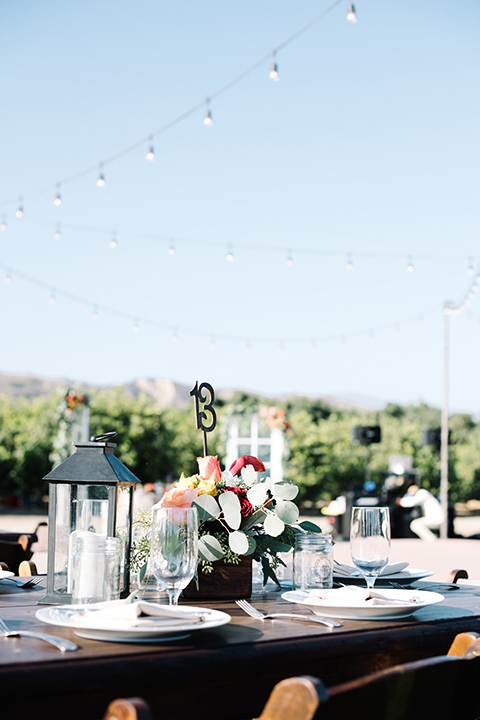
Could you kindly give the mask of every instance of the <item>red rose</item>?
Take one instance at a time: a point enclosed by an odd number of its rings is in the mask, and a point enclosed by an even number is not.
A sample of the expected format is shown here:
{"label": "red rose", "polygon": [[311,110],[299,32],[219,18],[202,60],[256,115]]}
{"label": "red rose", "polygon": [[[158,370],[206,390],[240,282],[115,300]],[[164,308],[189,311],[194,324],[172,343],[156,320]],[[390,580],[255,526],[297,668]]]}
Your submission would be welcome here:
{"label": "red rose", "polygon": [[245,455],[239,458],[232,464],[230,468],[230,472],[235,476],[240,475],[242,468],[247,466],[252,465],[255,471],[265,471],[265,467],[263,463],[257,458],[253,456]]}
{"label": "red rose", "polygon": [[244,489],[236,487],[225,487],[226,491],[230,491],[237,495],[240,502],[241,508],[241,516],[245,518],[249,516],[253,511],[253,506],[250,502],[247,497],[247,491]]}

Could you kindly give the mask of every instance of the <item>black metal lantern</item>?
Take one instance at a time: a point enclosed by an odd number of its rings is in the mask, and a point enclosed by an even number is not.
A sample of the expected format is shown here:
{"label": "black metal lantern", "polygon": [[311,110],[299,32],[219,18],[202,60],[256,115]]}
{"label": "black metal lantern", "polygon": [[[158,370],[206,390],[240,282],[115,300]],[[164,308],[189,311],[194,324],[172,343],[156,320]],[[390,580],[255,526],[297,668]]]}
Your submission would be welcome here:
{"label": "black metal lantern", "polygon": [[122,544],[120,578],[121,598],[129,594],[129,573],[128,566],[131,543],[134,486],[138,479],[114,454],[115,443],[100,442],[117,434],[113,432],[92,437],[90,442],[73,443],[75,448],[72,455],[43,478],[49,481],[49,518],[47,588],[46,596],[38,602],[45,604],[71,604],[73,555],[78,532],[94,532],[107,537],[120,537]]}

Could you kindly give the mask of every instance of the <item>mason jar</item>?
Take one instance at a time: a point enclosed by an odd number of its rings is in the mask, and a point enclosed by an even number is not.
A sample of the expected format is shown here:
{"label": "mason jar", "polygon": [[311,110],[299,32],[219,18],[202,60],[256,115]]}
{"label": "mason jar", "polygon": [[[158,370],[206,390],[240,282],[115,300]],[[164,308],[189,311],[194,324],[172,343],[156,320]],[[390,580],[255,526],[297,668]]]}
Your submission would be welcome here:
{"label": "mason jar", "polygon": [[120,595],[120,577],[121,543],[120,539],[115,537],[108,537],[89,532],[85,532],[77,536],[73,565],[72,604],[85,604],[118,599]]}
{"label": "mason jar", "polygon": [[293,558],[293,589],[305,590],[314,589],[327,589],[332,587],[333,565],[333,542],[331,534],[311,533],[296,534]]}

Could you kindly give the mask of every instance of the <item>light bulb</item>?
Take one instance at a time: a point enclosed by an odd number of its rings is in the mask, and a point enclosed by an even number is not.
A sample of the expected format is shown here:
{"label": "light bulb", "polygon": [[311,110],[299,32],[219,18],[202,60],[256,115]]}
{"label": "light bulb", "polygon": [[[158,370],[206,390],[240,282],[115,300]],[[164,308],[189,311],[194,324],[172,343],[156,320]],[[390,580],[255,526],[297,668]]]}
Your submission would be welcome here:
{"label": "light bulb", "polygon": [[355,6],[351,2],[348,6],[347,17],[347,21],[351,23],[355,23],[357,22]]}
{"label": "light bulb", "polygon": [[54,205],[58,207],[59,206],[63,203],[62,202],[60,191],[60,187],[61,186],[57,185],[57,190],[55,198],[53,202]]}
{"label": "light bulb", "polygon": [[103,166],[104,165],[100,164],[99,169],[99,176],[96,183],[99,188],[104,188],[106,183],[105,184],[105,179],[103,171]]}
{"label": "light bulb", "polygon": [[245,348],[245,351],[248,353],[250,353],[252,349],[251,342],[250,340],[247,340]]}
{"label": "light bulb", "polygon": [[10,271],[7,271],[6,275],[4,279],[5,284],[7,284],[7,285],[11,283],[12,279]]}
{"label": "light bulb", "polygon": [[473,291],[468,293],[468,297],[471,301],[473,299],[474,295]]}
{"label": "light bulb", "polygon": [[477,275],[476,279],[476,283],[480,284],[480,275]]}
{"label": "light bulb", "polygon": [[287,257],[286,261],[286,265],[289,267],[291,267],[293,264],[293,259],[290,253]]}
{"label": "light bulb", "polygon": [[172,240],[169,247],[168,252],[169,255],[172,256],[175,254],[175,245],[173,240]]}
{"label": "light bulb", "polygon": [[347,259],[347,262],[346,267],[347,271],[351,271],[353,268],[353,261],[351,255],[349,255]]}
{"label": "light bulb", "polygon": [[418,320],[420,325],[423,325],[424,324],[424,320],[423,315],[420,315]]}
{"label": "light bulb", "polygon": [[51,305],[55,304],[56,300],[55,292],[53,289],[49,298],[49,302]]}
{"label": "light bulb", "polygon": [[209,99],[207,99],[206,102],[205,115],[203,123],[208,127],[212,127],[213,123],[211,111],[209,105]]}
{"label": "light bulb", "polygon": [[172,333],[171,339],[174,343],[178,341],[178,330],[175,328]]}
{"label": "light bulb", "polygon": [[478,288],[478,286],[479,285],[476,284],[472,285],[472,290],[473,292],[477,292]]}
{"label": "light bulb", "polygon": [[0,231],[5,232],[7,229],[7,223],[6,218],[7,217],[3,216],[2,221],[0,225]]}
{"label": "light bulb", "polygon": [[150,145],[149,149],[146,155],[146,160],[152,162],[155,160],[155,157],[153,145]]}
{"label": "light bulb", "polygon": [[56,240],[60,240],[61,238],[61,226],[58,224],[54,233],[53,238]]}
{"label": "light bulb", "polygon": [[273,62],[272,65],[269,75],[269,78],[274,81],[277,82],[279,79],[278,66],[276,62]]}
{"label": "light bulb", "polygon": [[345,336],[342,336],[341,341],[341,346],[345,347],[347,344],[347,342]]}
{"label": "light bulb", "polygon": [[234,260],[233,250],[231,249],[230,248],[227,252],[226,259],[229,262],[233,262]]}
{"label": "light bulb", "polygon": [[134,323],[133,328],[132,328],[134,333],[138,333],[139,331],[139,325],[137,319]]}
{"label": "light bulb", "polygon": [[283,342],[281,342],[279,346],[279,352],[280,354],[284,354],[285,352],[285,348]]}
{"label": "light bulb", "polygon": [[311,344],[311,349],[312,351],[316,351],[317,349],[317,345],[315,340],[313,340]]}
{"label": "light bulb", "polygon": [[397,336],[400,332],[400,328],[398,324],[397,323],[394,327],[394,332]]}
{"label": "light bulb", "polygon": [[413,262],[411,258],[409,258],[407,264],[407,272],[411,273],[414,271]]}
{"label": "light bulb", "polygon": [[118,244],[115,234],[113,234],[110,243],[110,247],[111,249],[115,249],[116,248]]}
{"label": "light bulb", "polygon": [[467,300],[466,298],[463,305],[463,309],[465,309],[465,307],[467,307],[471,304],[471,300],[467,298]]}
{"label": "light bulb", "polygon": [[18,208],[15,213],[15,216],[20,219],[21,218],[22,218],[24,213],[23,204],[23,198],[20,198],[19,200],[19,204]]}
{"label": "light bulb", "polygon": [[372,342],[374,341],[374,334],[372,330],[369,335],[369,341]]}
{"label": "light bulb", "polygon": [[216,345],[215,338],[216,337],[212,336],[210,342],[209,346],[211,350],[215,349]]}
{"label": "light bulb", "polygon": [[98,319],[98,307],[96,306],[94,306],[92,312],[91,317],[94,321]]}

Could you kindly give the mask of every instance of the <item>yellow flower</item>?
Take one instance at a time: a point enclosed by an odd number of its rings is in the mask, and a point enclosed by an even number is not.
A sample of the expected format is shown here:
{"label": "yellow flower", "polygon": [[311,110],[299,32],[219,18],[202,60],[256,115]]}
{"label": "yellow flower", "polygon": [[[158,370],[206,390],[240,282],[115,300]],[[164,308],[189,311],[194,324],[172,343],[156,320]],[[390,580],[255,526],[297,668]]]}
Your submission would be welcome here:
{"label": "yellow flower", "polygon": [[200,478],[200,481],[196,487],[198,491],[198,495],[207,494],[213,496],[217,496],[217,490],[215,481],[210,479]]}
{"label": "yellow flower", "polygon": [[186,488],[195,489],[198,485],[200,479],[198,475],[194,475],[189,477],[185,477],[182,472],[182,474],[176,486],[176,487],[181,488]]}

